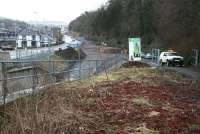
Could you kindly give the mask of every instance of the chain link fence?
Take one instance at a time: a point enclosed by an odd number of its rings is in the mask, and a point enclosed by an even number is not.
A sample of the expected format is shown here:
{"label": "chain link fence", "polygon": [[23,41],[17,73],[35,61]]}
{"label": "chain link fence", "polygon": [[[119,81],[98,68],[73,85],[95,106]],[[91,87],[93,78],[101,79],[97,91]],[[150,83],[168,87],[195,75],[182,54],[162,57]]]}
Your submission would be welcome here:
{"label": "chain link fence", "polygon": [[65,81],[68,81],[84,79],[94,75],[100,74],[106,70],[107,71],[111,70],[111,69],[120,67],[123,64],[124,58],[123,54],[117,54],[113,57],[103,60],[59,60],[39,61],[33,60],[35,61],[12,61],[0,62],[1,66],[0,93],[0,104],[5,104],[18,98],[23,96],[28,95],[41,90],[53,84],[61,83]]}

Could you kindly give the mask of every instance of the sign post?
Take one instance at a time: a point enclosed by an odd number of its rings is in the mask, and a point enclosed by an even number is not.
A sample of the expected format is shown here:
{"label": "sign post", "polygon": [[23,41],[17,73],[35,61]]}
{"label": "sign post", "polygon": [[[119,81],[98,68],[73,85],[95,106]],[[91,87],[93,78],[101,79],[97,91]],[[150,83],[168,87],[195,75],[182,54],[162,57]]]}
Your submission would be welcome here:
{"label": "sign post", "polygon": [[139,38],[129,38],[129,61],[141,61],[141,39]]}

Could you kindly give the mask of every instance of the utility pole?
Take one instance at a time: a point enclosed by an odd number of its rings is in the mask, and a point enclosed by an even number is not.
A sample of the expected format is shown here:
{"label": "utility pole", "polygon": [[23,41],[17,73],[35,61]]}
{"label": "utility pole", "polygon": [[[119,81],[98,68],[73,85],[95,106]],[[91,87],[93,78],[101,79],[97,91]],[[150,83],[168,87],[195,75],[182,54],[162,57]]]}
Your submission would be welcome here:
{"label": "utility pole", "polygon": [[50,58],[51,54],[51,48],[49,39],[47,37],[48,41],[47,39],[48,42],[49,54],[48,58],[49,62],[49,67],[48,68],[50,74],[51,72],[51,62],[50,64],[51,56]]}
{"label": "utility pole", "polygon": [[39,47],[38,49],[39,46],[37,44],[39,44],[41,47],[41,43],[40,39],[41,41],[40,36],[41,38],[40,34],[41,36],[40,29],[38,29],[39,35],[38,34],[39,38],[38,40],[40,41],[38,42],[36,40],[36,44],[37,54],[38,57],[38,51]]}
{"label": "utility pole", "polygon": [[58,26],[58,44],[59,46],[59,41],[60,43],[59,38],[60,31],[59,30],[60,30]]}
{"label": "utility pole", "polygon": [[17,33],[16,26],[16,21],[14,24],[15,33],[14,37],[15,35],[16,46],[15,47],[16,59],[17,61],[18,59],[18,48],[17,44],[18,45],[17,39],[17,35],[16,31]]}
{"label": "utility pole", "polygon": [[79,52],[79,56],[80,68],[80,74],[81,72],[81,56],[80,51],[80,47],[78,48]]}
{"label": "utility pole", "polygon": [[78,54],[79,62],[79,79],[81,79],[81,58],[80,51],[80,47],[78,47],[78,41],[77,43]]}

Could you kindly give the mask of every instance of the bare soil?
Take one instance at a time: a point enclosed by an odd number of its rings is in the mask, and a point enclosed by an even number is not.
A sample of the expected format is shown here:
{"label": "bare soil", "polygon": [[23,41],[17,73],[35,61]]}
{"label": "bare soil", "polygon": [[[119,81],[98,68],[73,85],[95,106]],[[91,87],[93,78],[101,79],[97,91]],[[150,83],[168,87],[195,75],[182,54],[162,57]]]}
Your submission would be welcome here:
{"label": "bare soil", "polygon": [[125,63],[121,66],[126,68],[139,67],[150,67],[150,65],[146,63],[134,61],[130,61]]}
{"label": "bare soil", "polygon": [[121,51],[121,49],[112,47],[102,47],[102,45],[100,48],[100,52],[103,53],[120,53]]}

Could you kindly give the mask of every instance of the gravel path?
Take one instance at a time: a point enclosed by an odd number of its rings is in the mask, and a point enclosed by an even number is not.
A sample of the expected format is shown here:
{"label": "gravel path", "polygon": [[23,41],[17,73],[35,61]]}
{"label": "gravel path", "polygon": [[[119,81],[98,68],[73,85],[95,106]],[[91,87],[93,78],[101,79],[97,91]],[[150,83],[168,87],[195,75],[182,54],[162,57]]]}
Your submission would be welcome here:
{"label": "gravel path", "polygon": [[181,74],[185,76],[196,80],[200,80],[200,72],[197,71],[192,68],[182,67],[169,67],[166,69],[171,70],[176,71],[176,72]]}
{"label": "gravel path", "polygon": [[145,59],[142,61],[149,64],[153,67],[157,67],[161,70],[164,70],[165,69],[174,71],[187,77],[195,80],[200,80],[200,67],[195,67],[197,68],[191,67],[162,67],[159,65],[155,63],[152,63],[151,60],[145,60]]}

